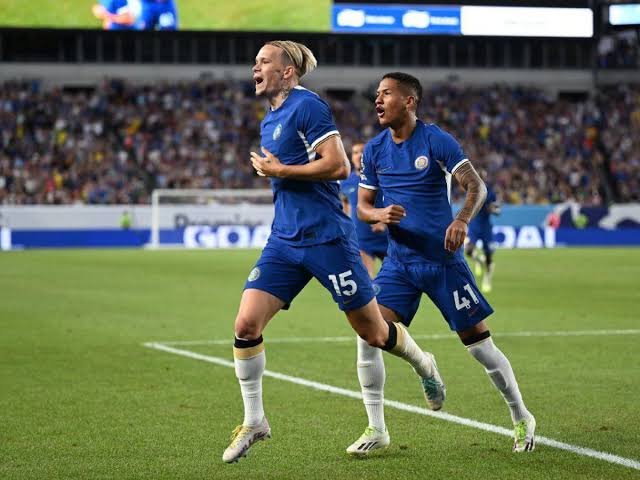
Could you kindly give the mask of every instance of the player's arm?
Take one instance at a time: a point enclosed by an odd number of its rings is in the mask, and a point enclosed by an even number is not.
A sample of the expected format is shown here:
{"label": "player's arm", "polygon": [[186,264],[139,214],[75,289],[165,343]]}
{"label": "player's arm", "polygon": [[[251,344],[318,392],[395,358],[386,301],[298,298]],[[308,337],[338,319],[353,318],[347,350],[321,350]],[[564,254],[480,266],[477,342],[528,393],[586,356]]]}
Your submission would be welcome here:
{"label": "player's arm", "polygon": [[111,21],[118,24],[125,25],[133,25],[135,22],[135,18],[128,10],[123,12],[111,15]]}
{"label": "player's arm", "polygon": [[316,146],[315,152],[321,157],[304,165],[286,165],[281,163],[279,159],[264,148],[262,150],[264,157],[255,152],[251,152],[251,159],[254,169],[262,176],[314,181],[335,180],[346,179],[350,173],[350,165],[340,137],[337,133],[328,137]]}
{"label": "player's arm", "polygon": [[104,21],[111,22],[124,25],[133,25],[135,22],[134,16],[130,13],[128,8],[122,9],[121,13],[110,13],[108,9],[103,5],[98,3],[93,5],[92,10],[93,15],[97,18]]}
{"label": "player's arm", "polygon": [[466,193],[464,204],[446,231],[445,238],[445,249],[451,252],[455,252],[464,242],[467,232],[469,223],[482,207],[487,195],[487,190],[486,186],[470,162],[466,161],[455,170],[454,175],[456,179]]}
{"label": "player's arm", "polygon": [[381,223],[386,225],[390,224],[394,225],[400,223],[401,219],[406,215],[405,209],[399,205],[391,205],[384,208],[375,208],[375,202],[378,191],[361,186],[358,191],[358,203],[357,210],[358,218],[366,223],[373,224]]}

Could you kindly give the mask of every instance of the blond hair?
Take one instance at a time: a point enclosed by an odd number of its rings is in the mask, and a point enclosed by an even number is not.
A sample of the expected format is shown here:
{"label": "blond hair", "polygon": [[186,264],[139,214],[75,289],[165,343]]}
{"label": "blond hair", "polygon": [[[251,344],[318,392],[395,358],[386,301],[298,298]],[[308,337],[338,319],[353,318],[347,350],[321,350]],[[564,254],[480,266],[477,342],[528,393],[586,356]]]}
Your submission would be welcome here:
{"label": "blond hair", "polygon": [[317,61],[311,50],[303,44],[297,42],[285,40],[276,40],[274,41],[267,42],[267,45],[275,46],[283,50],[283,58],[285,59],[285,63],[293,65],[299,78],[312,71],[317,67]]}

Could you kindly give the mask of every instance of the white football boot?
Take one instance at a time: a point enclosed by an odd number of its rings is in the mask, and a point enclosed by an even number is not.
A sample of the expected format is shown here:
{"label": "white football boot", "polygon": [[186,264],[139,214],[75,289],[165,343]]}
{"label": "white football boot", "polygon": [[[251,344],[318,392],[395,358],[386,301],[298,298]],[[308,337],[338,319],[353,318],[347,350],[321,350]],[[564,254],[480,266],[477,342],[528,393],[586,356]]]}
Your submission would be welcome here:
{"label": "white football boot", "polygon": [[446,397],[446,389],[441,376],[438,370],[434,355],[428,352],[424,352],[430,359],[433,365],[433,376],[427,377],[421,377],[421,381],[424,392],[425,399],[429,408],[430,409],[436,411],[441,409]]}
{"label": "white football boot", "polygon": [[390,437],[388,431],[381,432],[373,427],[368,426],[360,437],[351,445],[346,449],[347,453],[351,455],[362,456],[366,455],[372,451],[386,448],[390,443]]}
{"label": "white football boot", "polygon": [[513,452],[527,452],[535,450],[535,434],[536,422],[534,417],[530,415],[530,418],[517,422],[514,426],[514,439]]}
{"label": "white football boot", "polygon": [[241,457],[245,457],[249,449],[255,442],[271,438],[271,430],[265,416],[259,425],[252,427],[240,425],[235,428],[231,436],[231,443],[224,452],[222,458],[224,462],[229,463],[237,462]]}

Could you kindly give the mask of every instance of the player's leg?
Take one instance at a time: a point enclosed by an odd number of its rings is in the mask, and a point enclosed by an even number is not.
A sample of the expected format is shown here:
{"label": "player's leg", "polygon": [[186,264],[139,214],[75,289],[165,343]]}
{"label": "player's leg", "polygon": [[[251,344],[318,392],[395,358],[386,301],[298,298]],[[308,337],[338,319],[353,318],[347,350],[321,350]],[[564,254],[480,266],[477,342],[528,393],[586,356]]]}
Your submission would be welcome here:
{"label": "player's leg", "polygon": [[262,421],[264,414],[262,403],[261,386],[262,376],[266,362],[262,334],[268,322],[285,304],[282,300],[265,291],[254,289],[247,289],[243,293],[234,328],[235,333],[234,348],[234,359],[236,375],[240,383],[245,411],[243,426],[256,426]]}
{"label": "player's leg", "polygon": [[474,232],[470,230],[466,239],[465,240],[464,252],[470,265],[472,265],[474,270],[475,275],[479,277],[483,274],[483,264],[481,256],[479,253],[479,249],[477,245],[478,239],[478,235]]}
{"label": "player's leg", "polygon": [[360,249],[360,255],[363,263],[368,273],[371,278],[375,277],[375,261],[374,257],[365,251]]}
{"label": "player's leg", "polygon": [[264,413],[262,397],[262,379],[266,362],[262,333],[268,322],[285,304],[282,300],[266,292],[255,289],[247,289],[243,293],[234,327],[235,337],[233,352],[234,357],[235,373],[239,383],[244,407],[244,420],[233,432],[231,442],[223,454],[223,461],[229,463],[234,462],[246,454],[251,445],[257,441],[270,437],[271,431]]}
{"label": "player's leg", "polygon": [[[369,425],[362,436],[347,449],[348,454],[364,455],[374,450],[386,447],[390,442],[389,435],[384,424],[383,393],[385,374],[382,352],[377,346],[385,344],[388,329],[377,308],[374,290],[368,273],[362,261],[359,250],[354,241],[341,239],[309,249],[305,258],[305,264],[309,270],[330,293],[340,309],[346,312],[349,318],[351,311],[360,312],[363,317],[355,329],[357,334],[357,363],[358,377],[362,386],[363,398],[370,420]],[[377,328],[369,328],[373,318],[377,323]]]}
{"label": "player's leg", "polygon": [[488,242],[484,245],[485,261],[485,269],[482,281],[482,285],[481,287],[483,292],[487,293],[491,292],[492,288],[492,281],[494,269],[493,254],[493,250]]}
{"label": "player's leg", "polygon": [[[385,350],[409,363],[420,377],[424,388],[425,380],[433,382],[436,378],[441,382],[433,356],[427,352],[423,352],[412,338],[404,325],[383,318],[378,305],[374,297],[369,304],[356,310],[346,311],[349,322],[362,339],[359,343],[358,362],[358,376],[361,386],[366,411],[368,416],[369,424],[359,439],[346,449],[348,453],[363,455],[373,450],[386,447],[391,441],[384,422],[383,395],[385,376],[384,365],[380,350]],[[439,409],[443,403],[431,404],[428,399],[431,409]],[[440,383],[442,401],[444,399],[444,386]]]}
{"label": "player's leg", "polygon": [[[444,395],[444,388],[432,357],[418,347],[400,322],[404,318],[407,325],[410,323],[420,303],[421,292],[414,287],[402,273],[395,262],[387,258],[374,282],[378,296],[393,309],[379,303],[378,308],[389,329],[390,337],[397,337],[399,332],[405,338],[399,342],[404,344],[404,348],[420,361],[419,365],[412,364],[420,376],[424,389],[425,381],[430,387],[436,377],[439,381],[440,388],[438,395],[441,400],[437,403],[431,402],[427,395],[427,401],[431,408],[440,409]],[[379,440],[385,433],[383,401],[384,374],[382,358],[380,350],[363,341],[358,344],[358,376],[369,424],[363,435],[346,450],[350,453],[359,453],[374,441]],[[365,336],[369,321],[367,315],[360,319],[357,312],[348,312],[349,320],[356,331]],[[376,352],[379,357],[378,364],[365,356],[362,352],[371,352],[372,357]],[[360,363],[363,358],[368,360],[366,367]],[[435,395],[430,396],[435,400]]]}
{"label": "player's leg", "polygon": [[[423,292],[419,287],[418,278],[415,277],[415,269],[408,267],[388,258],[384,262],[381,270],[376,278],[376,284],[379,290],[378,299],[382,315],[385,320],[394,322],[409,327],[419,307],[420,300]],[[441,409],[446,397],[446,389],[436,363],[434,355],[428,352],[423,352],[429,363],[429,370],[421,372],[416,370],[420,377],[422,388],[427,405],[432,411]]]}
{"label": "player's leg", "polygon": [[[353,308],[339,304],[341,309],[345,312],[352,327],[360,337],[366,341],[368,345],[382,349],[410,363],[421,377],[433,375],[433,363],[430,357],[423,352],[418,346],[402,323],[394,321],[397,317],[387,321],[380,312],[380,306],[373,295],[367,304]],[[383,280],[382,272],[376,279],[376,283],[380,288],[379,296],[384,294],[385,298],[390,297],[400,298],[404,303],[407,309],[411,311],[410,315],[402,319],[408,323],[415,313],[419,304],[420,292],[405,281],[403,291],[384,293],[388,286]],[[367,279],[363,279],[363,284]]]}
{"label": "player's leg", "polygon": [[[385,321],[381,314],[376,301],[372,284],[368,274],[361,260],[358,249],[354,241],[341,239],[308,250],[305,259],[305,264],[309,270],[331,293],[339,308],[345,312],[352,327],[368,346],[386,350],[408,361],[419,374],[426,375],[431,368],[430,359],[417,346],[404,327]],[[382,391],[384,383],[384,368],[380,368],[382,357],[368,350],[372,355],[366,357],[374,366],[363,373],[362,377],[369,391],[371,404],[377,404],[382,409]],[[372,449],[379,448],[388,445],[388,434],[382,432],[377,441],[368,442],[371,446],[367,450],[355,453],[366,453]]]}
{"label": "player's leg", "polygon": [[384,448],[390,444],[390,437],[385,424],[384,413],[384,385],[386,376],[384,363],[381,349],[371,346],[357,335],[357,371],[364,404],[368,419],[368,425],[362,435],[352,444],[347,449],[347,453],[354,455],[364,455],[376,449]]}
{"label": "player's leg", "polygon": [[496,387],[500,391],[509,407],[515,427],[515,438],[514,451],[532,450],[534,445],[535,420],[525,407],[510,363],[501,351],[494,345],[485,321],[493,310],[483,295],[479,292],[472,273],[464,262],[438,267],[427,267],[433,272],[425,273],[426,283],[427,293],[440,310],[452,330],[456,331],[472,356],[481,364]]}
{"label": "player's leg", "polygon": [[[368,419],[368,425],[362,435],[352,444],[347,449],[347,453],[354,455],[361,455],[366,454],[373,450],[386,447],[391,441],[386,427],[384,415],[384,385],[386,377],[385,366],[381,349],[370,345],[356,334],[357,356],[357,370],[363,401]],[[361,249],[361,258],[371,277],[374,277],[374,259]],[[374,283],[374,293],[378,292],[378,286]]]}
{"label": "player's leg", "polygon": [[536,424],[535,419],[525,406],[511,364],[502,351],[497,348],[493,341],[485,321],[482,321],[473,327],[457,332],[469,352],[485,369],[492,382],[502,395],[510,411],[512,420],[514,424],[514,445],[513,450],[517,452],[531,451],[535,448],[534,437]]}
{"label": "player's leg", "polygon": [[[363,399],[368,419],[368,426],[362,436],[347,449],[348,454],[359,454],[368,453],[372,449],[381,448],[391,443],[386,427],[384,417],[384,385],[386,377],[385,366],[381,349],[370,345],[356,334],[357,356],[357,371]],[[360,249],[361,258],[371,278],[375,277],[375,258],[369,252]],[[378,286],[374,284],[374,294]]]}
{"label": "player's leg", "polygon": [[464,246],[464,253],[466,257],[469,262],[473,260],[473,255],[475,247],[475,243],[471,240],[470,236],[465,237]]}
{"label": "player's leg", "polygon": [[234,430],[230,444],[223,454],[223,461],[230,463],[239,460],[255,442],[270,437],[271,431],[264,413],[262,398],[262,379],[266,363],[266,356],[262,333],[267,324],[280,309],[285,308],[308,282],[311,276],[303,269],[288,258],[286,246],[268,244],[256,266],[251,272],[245,285],[234,327],[235,337],[233,350],[235,370],[240,386],[244,408],[244,422]]}

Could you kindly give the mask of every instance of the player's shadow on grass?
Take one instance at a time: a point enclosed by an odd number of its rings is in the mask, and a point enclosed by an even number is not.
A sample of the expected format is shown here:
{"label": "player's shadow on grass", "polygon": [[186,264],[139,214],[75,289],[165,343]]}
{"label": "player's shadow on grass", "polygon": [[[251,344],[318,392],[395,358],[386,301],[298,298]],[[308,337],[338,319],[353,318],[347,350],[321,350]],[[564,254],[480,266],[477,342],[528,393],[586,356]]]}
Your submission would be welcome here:
{"label": "player's shadow on grass", "polygon": [[402,458],[404,457],[409,458],[412,449],[406,445],[389,446],[388,448],[377,450],[366,455],[348,455],[348,461],[364,462],[365,461],[374,462],[378,460],[382,461],[390,457],[397,458]]}

